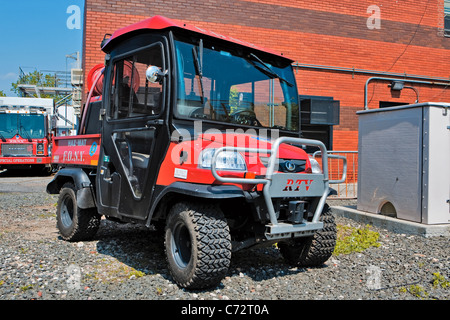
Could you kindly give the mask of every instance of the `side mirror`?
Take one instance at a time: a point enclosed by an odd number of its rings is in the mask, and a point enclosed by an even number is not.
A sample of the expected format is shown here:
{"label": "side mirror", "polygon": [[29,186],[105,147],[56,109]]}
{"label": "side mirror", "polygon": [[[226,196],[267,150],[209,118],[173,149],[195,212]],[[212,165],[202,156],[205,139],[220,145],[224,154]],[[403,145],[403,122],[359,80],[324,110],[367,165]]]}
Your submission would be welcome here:
{"label": "side mirror", "polygon": [[165,75],[166,77],[167,72],[162,72],[159,67],[155,66],[151,66],[147,68],[146,73],[146,78],[149,82],[154,83],[161,83]]}

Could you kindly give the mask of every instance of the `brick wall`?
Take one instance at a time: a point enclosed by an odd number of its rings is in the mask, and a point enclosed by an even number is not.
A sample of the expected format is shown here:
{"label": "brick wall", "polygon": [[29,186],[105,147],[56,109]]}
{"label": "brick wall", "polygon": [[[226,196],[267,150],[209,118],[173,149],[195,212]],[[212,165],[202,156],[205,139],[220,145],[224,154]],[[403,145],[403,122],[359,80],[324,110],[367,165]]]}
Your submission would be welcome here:
{"label": "brick wall", "polygon": [[[369,70],[380,73],[387,72],[449,79],[450,61],[448,57],[450,46],[450,38],[443,37],[443,0],[427,0],[377,1],[381,20],[378,30],[367,22],[373,12],[366,11],[375,2],[363,0],[332,0],[325,2],[317,0],[231,0],[227,1],[211,0],[206,1],[168,0],[86,0],[85,24],[84,69],[86,73],[95,65],[103,62],[104,57],[100,49],[100,43],[105,33],[112,33],[117,29],[154,15],[161,15],[211,30],[282,52],[300,64],[318,65],[361,70]],[[300,67],[295,69],[300,95],[332,96],[341,102],[340,124],[334,130],[334,150],[357,150],[358,119],[355,112],[364,108],[364,87],[367,80],[376,73],[357,73]],[[373,81],[368,86],[369,108],[377,108],[380,101],[403,102],[412,103],[417,98],[413,90],[404,89],[399,96],[391,93],[387,82]],[[450,87],[414,84],[420,95],[420,101],[450,101]]]}

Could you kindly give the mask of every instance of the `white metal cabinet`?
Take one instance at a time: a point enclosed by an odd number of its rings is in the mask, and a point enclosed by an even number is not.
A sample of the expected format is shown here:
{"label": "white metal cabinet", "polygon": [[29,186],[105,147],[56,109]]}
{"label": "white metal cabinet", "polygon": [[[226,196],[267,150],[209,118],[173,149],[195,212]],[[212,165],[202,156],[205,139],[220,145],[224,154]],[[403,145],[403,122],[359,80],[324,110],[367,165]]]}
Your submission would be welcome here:
{"label": "white metal cabinet", "polygon": [[388,214],[393,206],[397,218],[427,224],[437,224],[450,223],[450,104],[440,103],[423,103],[411,105],[361,111],[357,113],[359,118],[359,147],[358,198],[357,209],[368,212]]}

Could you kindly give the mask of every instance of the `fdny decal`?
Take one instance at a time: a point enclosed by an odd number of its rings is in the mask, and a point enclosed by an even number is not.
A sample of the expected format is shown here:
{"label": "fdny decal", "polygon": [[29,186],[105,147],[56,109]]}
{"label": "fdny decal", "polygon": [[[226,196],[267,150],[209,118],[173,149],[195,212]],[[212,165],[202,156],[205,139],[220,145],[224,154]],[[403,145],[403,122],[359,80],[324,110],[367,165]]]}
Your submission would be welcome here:
{"label": "fdny decal", "polygon": [[86,146],[86,139],[75,139],[77,140],[73,139],[75,140],[68,140],[67,143],[68,146],[73,146],[71,147],[80,146]]}
{"label": "fdny decal", "polygon": [[98,154],[100,149],[99,147],[101,139],[101,135],[97,134],[95,135],[76,136],[64,137],[54,137],[53,152],[53,162],[56,163],[87,165],[95,166],[98,165]]}
{"label": "fdny decal", "polygon": [[68,150],[70,151],[64,151],[63,156],[63,162],[66,161],[83,161],[83,155],[84,151],[74,151]]}
{"label": "fdny decal", "polygon": [[310,187],[313,180],[307,179],[297,179],[294,184],[294,180],[292,179],[288,179],[286,183],[286,185],[283,191],[300,191],[300,187],[303,185],[305,186],[306,190],[307,191],[308,191]]}
{"label": "fdny decal", "polygon": [[94,141],[89,151],[89,155],[92,157],[95,153],[97,149],[97,143]]}

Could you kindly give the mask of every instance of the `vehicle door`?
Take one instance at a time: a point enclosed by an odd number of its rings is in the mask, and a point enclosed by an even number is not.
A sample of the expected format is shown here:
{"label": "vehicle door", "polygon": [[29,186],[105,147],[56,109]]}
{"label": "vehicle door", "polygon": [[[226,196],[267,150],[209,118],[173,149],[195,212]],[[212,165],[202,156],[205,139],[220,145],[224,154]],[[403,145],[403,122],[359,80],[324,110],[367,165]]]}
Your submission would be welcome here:
{"label": "vehicle door", "polygon": [[167,69],[168,64],[166,50],[163,39],[150,45],[127,52],[112,56],[107,74],[104,99],[105,108],[102,132],[102,146],[96,179],[99,212],[105,215],[145,220],[147,216],[152,194],[160,165],[168,145],[169,138],[166,117],[167,112],[166,107],[167,96],[166,87],[169,82],[168,76],[161,76],[160,81],[153,83],[147,79],[146,73],[149,68],[156,66],[163,72]]}

